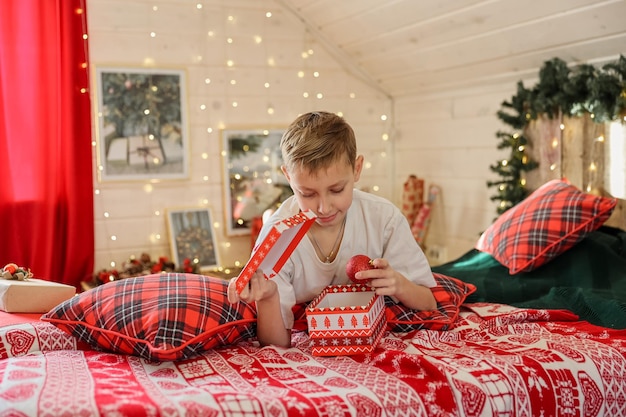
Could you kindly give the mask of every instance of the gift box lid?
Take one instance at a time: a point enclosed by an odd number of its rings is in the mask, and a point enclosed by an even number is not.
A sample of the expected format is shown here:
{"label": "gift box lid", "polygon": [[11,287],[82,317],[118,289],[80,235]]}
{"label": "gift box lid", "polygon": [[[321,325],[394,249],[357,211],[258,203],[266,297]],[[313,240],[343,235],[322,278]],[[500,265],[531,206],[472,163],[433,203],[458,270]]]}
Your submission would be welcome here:
{"label": "gift box lid", "polygon": [[236,279],[236,289],[240,293],[250,280],[256,270],[261,269],[266,279],[271,279],[278,273],[287,260],[291,255],[303,237],[311,227],[317,216],[312,212],[308,210],[299,213],[289,218],[277,221],[266,236],[254,249],[250,258]]}

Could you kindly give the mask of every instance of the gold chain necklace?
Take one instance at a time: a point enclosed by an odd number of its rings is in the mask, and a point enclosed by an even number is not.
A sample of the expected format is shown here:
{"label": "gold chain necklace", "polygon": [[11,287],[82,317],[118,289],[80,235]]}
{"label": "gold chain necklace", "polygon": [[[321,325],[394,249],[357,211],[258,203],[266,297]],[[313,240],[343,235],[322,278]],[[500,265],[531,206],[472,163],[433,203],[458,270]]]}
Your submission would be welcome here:
{"label": "gold chain necklace", "polygon": [[326,257],[323,251],[321,248],[312,232],[308,234],[310,234],[312,241],[319,252],[321,256],[325,256],[325,263],[331,263],[333,255],[335,254],[335,250],[338,249],[338,245],[341,237],[345,228],[346,217],[344,217],[342,224],[336,239],[330,252]]}

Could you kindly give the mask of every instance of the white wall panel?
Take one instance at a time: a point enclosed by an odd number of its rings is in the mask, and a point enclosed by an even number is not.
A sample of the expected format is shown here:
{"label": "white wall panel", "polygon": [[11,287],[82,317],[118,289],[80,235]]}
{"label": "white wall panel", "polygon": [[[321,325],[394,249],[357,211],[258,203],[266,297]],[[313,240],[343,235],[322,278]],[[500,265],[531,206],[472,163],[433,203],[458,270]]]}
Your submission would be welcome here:
{"label": "white wall panel", "polygon": [[[166,225],[166,213],[169,208],[209,206],[217,227],[218,249],[224,267],[246,262],[250,252],[250,236],[226,236],[224,225],[224,202],[221,127],[285,127],[299,114],[313,110],[341,111],[359,134],[359,146],[373,163],[364,176],[362,186],[379,186],[382,194],[390,194],[391,177],[385,176],[391,155],[381,159],[380,154],[386,147],[381,138],[391,122],[381,120],[380,115],[390,113],[390,100],[342,67],[307,31],[300,21],[273,2],[261,3],[254,1],[202,1],[202,9],[196,8],[196,2],[173,0],[146,1],[88,0],[88,8],[91,66],[171,68],[184,69],[187,80],[187,116],[189,140],[189,177],[184,180],[156,182],[134,181],[94,183],[101,193],[95,196],[96,251],[96,269],[108,268],[112,261],[119,265],[130,257],[146,252],[153,256],[170,256]],[[271,19],[264,16],[267,9],[273,12]],[[226,65],[229,58],[235,63],[232,67]],[[312,50],[312,54],[303,57],[303,52]],[[315,98],[317,93],[324,94],[322,99]],[[263,40],[259,43],[254,40],[257,35]],[[105,210],[111,216],[104,218]],[[312,76],[317,70],[320,77]]]}

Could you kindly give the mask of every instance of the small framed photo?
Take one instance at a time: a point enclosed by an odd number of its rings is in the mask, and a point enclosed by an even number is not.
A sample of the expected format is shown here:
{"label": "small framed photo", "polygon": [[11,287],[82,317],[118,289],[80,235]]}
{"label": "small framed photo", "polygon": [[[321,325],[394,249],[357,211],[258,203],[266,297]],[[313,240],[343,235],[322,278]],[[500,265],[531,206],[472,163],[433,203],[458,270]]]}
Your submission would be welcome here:
{"label": "small framed photo", "polygon": [[98,148],[99,181],[162,179],[180,179],[188,177],[189,136],[187,131],[186,90],[185,72],[181,70],[173,70],[138,68],[117,68],[97,67],[95,79],[97,86],[97,120],[96,133]]}
{"label": "small framed photo", "polygon": [[281,170],[282,157],[279,145],[284,129],[225,129],[221,131],[223,149],[225,222],[227,236],[250,234],[253,220],[261,217],[266,210],[276,208],[284,199],[293,194],[291,189]]}
{"label": "small framed photo", "polygon": [[210,210],[206,208],[186,208],[184,209],[171,209],[167,210],[167,218],[170,247],[173,260],[177,268],[181,267],[185,262],[186,259],[195,264],[201,269],[207,268],[216,268],[220,266],[218,247],[217,241],[213,226],[213,219]]}

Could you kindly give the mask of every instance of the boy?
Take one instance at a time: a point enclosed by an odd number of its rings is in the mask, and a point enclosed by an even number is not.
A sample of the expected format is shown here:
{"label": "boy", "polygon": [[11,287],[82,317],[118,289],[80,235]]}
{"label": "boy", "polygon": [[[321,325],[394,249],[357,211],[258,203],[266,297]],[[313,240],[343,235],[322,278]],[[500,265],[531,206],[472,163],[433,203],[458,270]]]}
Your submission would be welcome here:
{"label": "boy", "polygon": [[267,281],[259,270],[253,276],[248,287],[238,295],[232,279],[228,292],[229,301],[233,303],[238,301],[257,302],[257,338],[262,345],[271,344],[286,347],[291,347],[291,330],[294,319],[291,309],[295,304],[312,301],[326,286],[350,283],[345,271],[346,263],[353,255],[364,254],[373,259],[375,268],[357,273],[357,279],[372,279],[369,284],[379,295],[392,296],[409,308],[423,310],[436,309],[436,302],[430,289],[435,283],[430,267],[423,253],[412,236],[409,224],[398,208],[385,199],[353,188],[359,179],[363,164],[363,155],[357,155],[355,134],[343,118],[329,112],[312,112],[299,116],[286,130],[280,143],[284,164],[281,168],[294,192],[265,223],[257,240],[261,241],[275,222],[308,209],[318,216],[307,235],[309,239],[303,239],[275,277]]}

